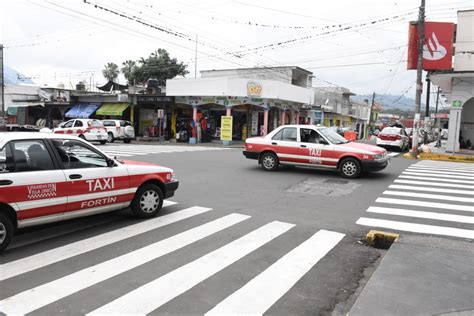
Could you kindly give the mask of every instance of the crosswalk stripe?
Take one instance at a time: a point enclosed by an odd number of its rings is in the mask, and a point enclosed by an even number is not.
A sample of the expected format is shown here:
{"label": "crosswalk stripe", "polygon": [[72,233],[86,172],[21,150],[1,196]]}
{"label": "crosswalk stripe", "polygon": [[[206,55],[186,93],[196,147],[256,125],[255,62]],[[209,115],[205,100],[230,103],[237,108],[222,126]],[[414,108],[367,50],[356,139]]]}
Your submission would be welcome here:
{"label": "crosswalk stripe", "polygon": [[471,191],[465,190],[448,189],[444,188],[436,188],[421,186],[400,185],[389,185],[389,188],[394,189],[401,189],[417,191],[436,192],[446,193],[461,194],[465,194],[474,196],[474,190]]}
{"label": "crosswalk stripe", "polygon": [[[416,184],[428,186],[450,187],[455,188],[459,188],[474,189],[474,185],[469,185],[457,184],[438,182],[426,182],[430,180],[428,179],[423,179],[426,181],[406,180],[401,179],[397,179],[393,181],[397,183]],[[412,178],[410,177],[404,177],[407,178]]]}
{"label": "crosswalk stripe", "polygon": [[395,221],[361,217],[357,220],[356,224],[366,226],[386,228],[402,231],[412,232],[437,235],[450,236],[463,238],[474,239],[474,231],[472,230],[463,229],[440,226],[429,225]]}
{"label": "crosswalk stripe", "polygon": [[144,221],[102,234],[62,246],[27,257],[3,264],[0,270],[0,280],[4,280],[58,262],[125,239],[156,229],[212,210],[211,208],[198,207],[194,206],[183,210]]}
{"label": "crosswalk stripe", "polygon": [[177,269],[149,283],[142,286],[107,304],[93,311],[89,315],[118,314],[146,314],[158,308],[167,302],[188,290],[255,250],[287,231],[294,226],[293,224],[278,222],[272,222],[255,230],[248,234]]}
{"label": "crosswalk stripe", "polygon": [[329,231],[321,230],[288,253],[264,271],[241,288],[225,299],[204,315],[232,315],[243,314],[261,315],[266,311],[279,299],[305,274],[334,247],[342,240],[344,234]]}
{"label": "crosswalk stripe", "polygon": [[394,204],[401,205],[406,205],[426,207],[455,210],[462,211],[474,212],[474,206],[468,206],[452,204],[433,202],[420,201],[412,200],[401,199],[387,198],[377,198],[376,201],[378,203]]}
{"label": "crosswalk stripe", "polygon": [[374,207],[372,206],[368,208],[367,212],[373,213],[393,215],[409,217],[423,218],[463,223],[474,224],[474,217],[470,216],[458,215],[442,213],[431,212],[419,211],[404,209],[393,208],[379,207]]}
{"label": "crosswalk stripe", "polygon": [[3,313],[8,314],[26,314],[93,285],[130,270],[141,265],[184,247],[188,245],[250,218],[250,216],[238,214],[232,214],[194,228],[131,252],[115,258],[79,271],[48,283],[15,295],[0,301],[0,308]]}
{"label": "crosswalk stripe", "polygon": [[473,170],[474,168],[472,165],[468,164],[461,165],[445,164],[435,164],[429,163],[431,164],[424,163],[426,164],[417,163],[416,166],[431,167],[435,167],[446,168],[462,170]]}
{"label": "crosswalk stripe", "polygon": [[460,169],[441,167],[419,166],[421,165],[411,165],[409,168],[417,169],[422,170],[430,170],[441,171],[456,172],[470,174],[474,174],[474,168],[472,169]]}
{"label": "crosswalk stripe", "polygon": [[405,170],[413,172],[430,173],[435,174],[454,175],[469,176],[470,174],[466,172],[463,171],[459,172],[448,171],[440,170],[429,170],[412,167],[409,168]]}
{"label": "crosswalk stripe", "polygon": [[[465,176],[449,175],[445,175],[433,173],[414,172],[410,171],[404,171],[401,173],[405,174],[423,176],[430,176],[442,178],[459,179],[465,179],[474,180],[474,176]],[[474,183],[474,181],[470,181],[470,183]]]}
{"label": "crosswalk stripe", "polygon": [[[441,200],[453,201],[469,203],[474,203],[474,198],[471,198],[452,196],[436,194],[430,194],[415,192],[393,191],[388,190],[383,192],[383,194],[387,195],[402,196],[420,198],[434,199]],[[473,206],[473,210],[474,212],[474,208]]]}
{"label": "crosswalk stripe", "polygon": [[474,182],[473,181],[463,180],[452,179],[438,178],[432,177],[425,175],[426,176],[421,176],[403,175],[403,174],[399,176],[399,178],[414,179],[418,180],[433,181],[444,182],[453,183],[457,183],[474,184]]}

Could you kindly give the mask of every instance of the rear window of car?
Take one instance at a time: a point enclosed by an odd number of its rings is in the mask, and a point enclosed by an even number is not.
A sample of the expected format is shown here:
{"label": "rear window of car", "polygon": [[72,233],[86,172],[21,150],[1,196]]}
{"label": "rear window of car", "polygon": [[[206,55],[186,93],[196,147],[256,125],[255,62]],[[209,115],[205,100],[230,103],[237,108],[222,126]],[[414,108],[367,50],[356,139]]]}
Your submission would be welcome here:
{"label": "rear window of car", "polygon": [[115,126],[115,122],[113,121],[103,121],[103,124],[104,126],[113,127]]}
{"label": "rear window of car", "polygon": [[89,120],[88,122],[88,126],[93,127],[103,127],[104,125],[101,121],[97,120]]}
{"label": "rear window of car", "polygon": [[121,127],[132,126],[131,122],[127,121],[120,121],[120,125]]}
{"label": "rear window of car", "polygon": [[386,134],[394,134],[399,135],[401,130],[400,128],[384,128],[381,133]]}

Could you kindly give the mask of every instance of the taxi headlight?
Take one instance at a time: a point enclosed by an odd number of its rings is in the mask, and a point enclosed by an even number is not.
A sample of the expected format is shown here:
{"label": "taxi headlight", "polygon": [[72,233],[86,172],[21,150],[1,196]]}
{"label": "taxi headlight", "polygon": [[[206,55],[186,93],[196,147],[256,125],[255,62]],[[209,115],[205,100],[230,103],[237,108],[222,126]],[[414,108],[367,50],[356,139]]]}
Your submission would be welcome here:
{"label": "taxi headlight", "polygon": [[176,181],[177,179],[174,173],[169,174],[171,175],[170,181]]}
{"label": "taxi headlight", "polygon": [[383,154],[385,153],[380,153],[382,154],[377,154],[373,155],[373,158],[374,160],[383,159],[385,155]]}

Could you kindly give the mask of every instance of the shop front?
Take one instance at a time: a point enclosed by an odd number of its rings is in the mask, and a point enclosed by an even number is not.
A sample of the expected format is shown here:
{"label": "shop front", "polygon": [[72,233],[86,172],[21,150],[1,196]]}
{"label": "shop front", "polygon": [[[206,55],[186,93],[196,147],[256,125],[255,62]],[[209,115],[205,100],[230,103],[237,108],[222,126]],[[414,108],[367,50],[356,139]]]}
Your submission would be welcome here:
{"label": "shop front", "polygon": [[176,128],[172,128],[176,123],[176,117],[178,112],[182,112],[181,110],[174,106],[174,98],[161,93],[154,95],[135,95],[135,106],[131,108],[133,120],[137,135],[148,138],[154,138],[168,140],[176,137]]}

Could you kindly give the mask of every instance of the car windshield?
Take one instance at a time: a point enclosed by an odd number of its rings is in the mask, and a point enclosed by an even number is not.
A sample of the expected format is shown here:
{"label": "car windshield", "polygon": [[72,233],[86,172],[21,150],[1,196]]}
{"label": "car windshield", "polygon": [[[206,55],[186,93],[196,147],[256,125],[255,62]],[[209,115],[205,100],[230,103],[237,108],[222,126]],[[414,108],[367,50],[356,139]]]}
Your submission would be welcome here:
{"label": "car windshield", "polygon": [[381,133],[386,134],[400,134],[400,128],[384,128]]}
{"label": "car windshield", "polygon": [[101,121],[97,120],[90,120],[89,122],[88,120],[88,125],[92,127],[103,127],[103,123]]}
{"label": "car windshield", "polygon": [[339,144],[348,143],[348,142],[345,138],[341,136],[333,130],[329,128],[321,128],[323,129],[318,129],[318,132],[322,135],[332,143],[335,144]]}

